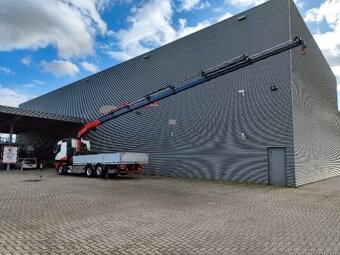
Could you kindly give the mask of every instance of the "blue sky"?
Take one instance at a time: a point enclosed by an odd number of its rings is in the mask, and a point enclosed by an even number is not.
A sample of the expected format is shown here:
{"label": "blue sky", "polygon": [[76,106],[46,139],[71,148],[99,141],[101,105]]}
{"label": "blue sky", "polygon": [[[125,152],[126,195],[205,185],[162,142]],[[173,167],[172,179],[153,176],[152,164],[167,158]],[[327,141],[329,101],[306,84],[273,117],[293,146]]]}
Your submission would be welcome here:
{"label": "blue sky", "polygon": [[[139,1],[121,0],[0,0],[0,68],[0,105],[16,106],[23,102],[73,82],[179,38],[264,2],[266,0],[145,0]],[[338,95],[340,84],[340,0],[295,0],[296,4],[338,79]]]}

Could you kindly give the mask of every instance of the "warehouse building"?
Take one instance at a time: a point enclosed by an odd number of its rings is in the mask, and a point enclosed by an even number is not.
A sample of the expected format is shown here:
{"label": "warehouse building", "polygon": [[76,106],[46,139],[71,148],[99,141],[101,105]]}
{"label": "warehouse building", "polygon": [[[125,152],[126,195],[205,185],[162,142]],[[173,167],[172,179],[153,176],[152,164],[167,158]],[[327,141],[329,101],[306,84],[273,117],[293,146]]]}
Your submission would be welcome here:
{"label": "warehouse building", "polygon": [[[273,0],[140,56],[22,104],[20,108],[70,116],[92,120],[101,116],[100,109],[135,100],[162,87],[182,80],[200,71],[245,53],[253,54],[287,41],[296,36],[303,37],[308,47],[308,54],[303,57],[299,48],[288,51],[214,80],[195,88],[169,98],[152,107],[142,110],[140,114],[129,114],[105,124],[86,137],[91,140],[93,149],[103,151],[133,151],[150,153],[149,173],[198,178],[296,186],[340,175],[340,120],[337,105],[336,79],[292,0]],[[33,133],[20,136],[23,141],[29,138],[30,142],[40,146],[49,145],[46,149],[52,151],[52,145],[61,137]]]}

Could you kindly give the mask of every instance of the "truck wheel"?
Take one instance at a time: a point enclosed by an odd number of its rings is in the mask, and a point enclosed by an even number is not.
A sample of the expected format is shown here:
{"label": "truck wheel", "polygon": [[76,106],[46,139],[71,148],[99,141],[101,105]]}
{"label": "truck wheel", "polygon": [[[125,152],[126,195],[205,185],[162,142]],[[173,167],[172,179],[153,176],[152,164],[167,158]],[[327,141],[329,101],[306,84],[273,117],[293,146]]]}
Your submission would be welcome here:
{"label": "truck wheel", "polygon": [[65,169],[63,165],[59,165],[57,169],[58,174],[60,175],[64,175],[65,173]]}
{"label": "truck wheel", "polygon": [[99,178],[104,176],[104,170],[102,166],[101,165],[97,165],[95,169],[96,178],[97,176]]}
{"label": "truck wheel", "polygon": [[85,171],[86,176],[88,177],[92,177],[93,175],[93,169],[91,165],[87,165],[89,166],[86,166]]}

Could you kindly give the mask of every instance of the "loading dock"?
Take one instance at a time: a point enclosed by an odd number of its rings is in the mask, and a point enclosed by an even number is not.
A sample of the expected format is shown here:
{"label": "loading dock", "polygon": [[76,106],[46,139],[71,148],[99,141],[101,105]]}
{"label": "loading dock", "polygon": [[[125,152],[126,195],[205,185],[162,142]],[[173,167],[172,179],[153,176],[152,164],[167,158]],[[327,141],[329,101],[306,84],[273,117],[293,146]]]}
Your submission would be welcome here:
{"label": "loading dock", "polygon": [[[72,117],[59,114],[55,114],[46,112],[32,110],[19,108],[4,106],[0,105],[0,133],[4,133],[9,134],[9,138],[8,145],[13,144],[13,135],[17,134],[17,146],[26,146],[30,144],[34,146],[34,140],[29,140],[21,139],[21,135],[25,134],[31,137],[45,135],[46,139],[56,141],[62,137],[69,135],[70,131],[78,130],[85,121],[81,118]],[[45,150],[45,147],[36,148],[36,156],[47,160],[51,158],[50,152]],[[7,170],[9,170],[9,163],[7,166]]]}

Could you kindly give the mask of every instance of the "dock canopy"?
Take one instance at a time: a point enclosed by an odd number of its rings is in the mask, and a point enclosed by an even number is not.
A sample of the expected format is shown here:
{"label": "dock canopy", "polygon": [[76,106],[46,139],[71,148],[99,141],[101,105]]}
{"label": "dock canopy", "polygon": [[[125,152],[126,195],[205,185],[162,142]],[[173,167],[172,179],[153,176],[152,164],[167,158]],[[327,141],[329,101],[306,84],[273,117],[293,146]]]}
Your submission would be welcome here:
{"label": "dock canopy", "polygon": [[64,129],[70,128],[71,129],[76,129],[82,126],[85,122],[85,120],[81,118],[39,111],[20,108],[4,106],[0,105],[0,133],[12,133],[19,134],[31,132],[36,132],[54,130],[59,128]]}

